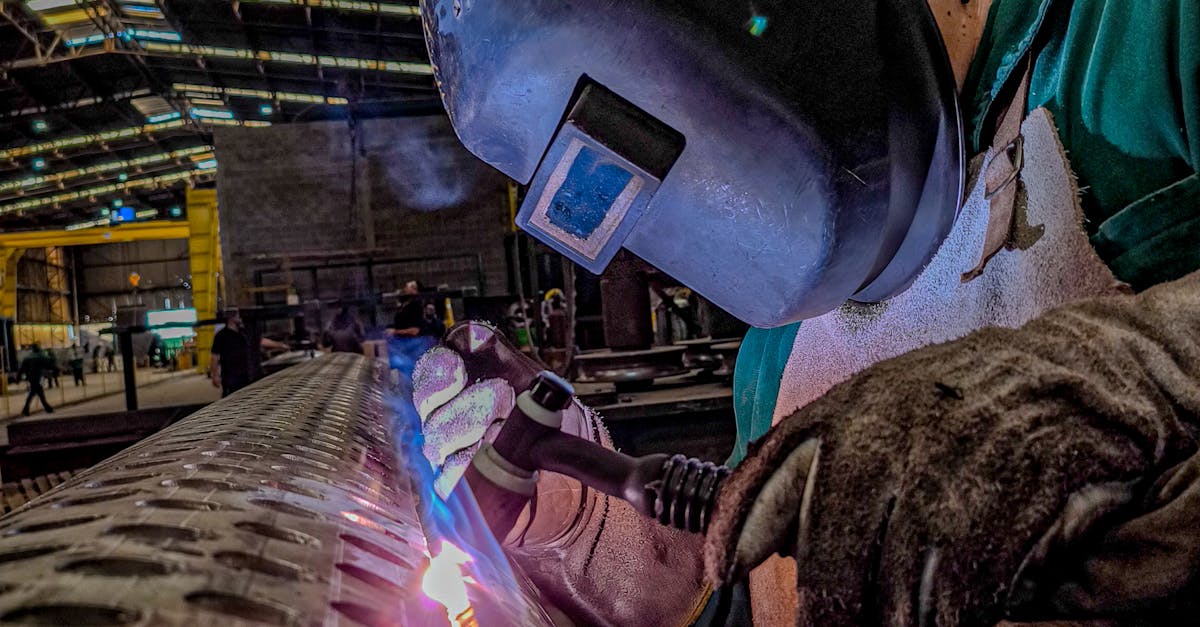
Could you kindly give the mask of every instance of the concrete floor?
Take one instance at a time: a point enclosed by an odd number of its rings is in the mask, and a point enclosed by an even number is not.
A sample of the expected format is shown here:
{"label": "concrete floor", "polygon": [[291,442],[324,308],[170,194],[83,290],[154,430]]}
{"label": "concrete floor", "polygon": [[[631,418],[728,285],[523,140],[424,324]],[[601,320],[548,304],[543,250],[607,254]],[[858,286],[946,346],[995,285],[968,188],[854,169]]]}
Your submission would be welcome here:
{"label": "concrete floor", "polygon": [[[220,390],[212,386],[210,379],[193,371],[170,373],[138,387],[138,409],[148,409],[202,404],[220,400]],[[16,405],[17,418],[0,421],[0,445],[8,444],[8,429],[10,425],[39,421],[49,421],[84,416],[94,416],[124,412],[126,408],[123,391],[119,387],[105,396],[82,401],[62,407],[56,407],[53,415],[40,412],[40,405],[35,399],[34,404],[38,406],[39,411],[28,417],[19,416],[20,406]]]}
{"label": "concrete floor", "polygon": [[[213,386],[209,378],[194,372],[182,372],[138,388],[138,404],[140,409],[187,405],[213,402],[221,398],[220,389]],[[125,411],[125,398],[123,393],[116,394],[91,400],[56,410],[55,415],[68,416],[93,415]]]}
{"label": "concrete floor", "polygon": [[[118,371],[106,373],[87,373],[85,377],[86,385],[78,386],[74,385],[73,379],[69,373],[59,376],[60,387],[45,389],[47,400],[56,413],[70,406],[100,398],[117,398],[123,410],[123,372]],[[28,387],[24,382],[7,386],[7,394],[0,396],[0,421],[10,419],[20,418]],[[160,383],[186,375],[198,376],[191,372],[169,372],[160,369],[145,368],[137,370],[136,381],[139,389],[151,389]],[[31,414],[40,414],[43,410],[40,402],[35,398],[31,404]]]}

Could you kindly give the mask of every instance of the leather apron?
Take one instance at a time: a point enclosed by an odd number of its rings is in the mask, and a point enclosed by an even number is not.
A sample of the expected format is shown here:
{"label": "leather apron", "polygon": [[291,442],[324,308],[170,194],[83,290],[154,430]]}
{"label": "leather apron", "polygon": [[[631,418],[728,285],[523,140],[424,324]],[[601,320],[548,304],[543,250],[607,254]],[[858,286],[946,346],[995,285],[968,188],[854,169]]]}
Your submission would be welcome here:
{"label": "leather apron", "polygon": [[[776,423],[827,392],[830,388],[875,363],[927,346],[954,340],[985,326],[1017,327],[1052,308],[1086,298],[1129,291],[1100,260],[1087,239],[1075,179],[1049,112],[1038,108],[1019,125],[1018,153],[1023,152],[1023,163],[1012,164],[1003,150],[991,149],[972,160],[969,192],[951,233],[909,290],[892,299],[878,304],[847,303],[835,311],[801,323],[782,380],[772,422]],[[790,558],[773,557],[751,574],[751,592],[756,626],[796,624],[796,563]],[[995,199],[1001,185],[1010,185],[1015,196],[1011,217],[998,216]],[[996,166],[1020,177],[995,176]]]}

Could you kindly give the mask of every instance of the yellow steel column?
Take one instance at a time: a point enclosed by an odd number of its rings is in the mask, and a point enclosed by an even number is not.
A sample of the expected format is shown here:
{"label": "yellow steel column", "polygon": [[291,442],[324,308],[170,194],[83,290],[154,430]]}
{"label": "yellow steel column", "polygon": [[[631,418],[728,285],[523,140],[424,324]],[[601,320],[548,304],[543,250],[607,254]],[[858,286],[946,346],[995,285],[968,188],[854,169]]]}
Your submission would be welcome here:
{"label": "yellow steel column", "polygon": [[[187,213],[190,230],[189,249],[193,303],[199,320],[210,319],[216,315],[218,303],[218,278],[222,271],[219,235],[216,189],[188,189],[187,194]],[[213,329],[210,325],[198,328],[196,338],[198,371],[208,372]]]}
{"label": "yellow steel column", "polygon": [[[18,262],[24,250],[6,247],[0,247],[0,317],[13,319],[15,320],[17,308],[17,268]],[[9,415],[7,407],[8,379],[7,374],[0,375],[0,394],[4,395],[6,405],[5,410],[5,417]],[[15,337],[9,337],[7,341],[16,343]],[[16,364],[10,364],[9,368],[16,368]]]}
{"label": "yellow steel column", "polygon": [[4,247],[0,249],[0,317],[15,318],[17,306],[17,266],[24,249],[20,249]]}

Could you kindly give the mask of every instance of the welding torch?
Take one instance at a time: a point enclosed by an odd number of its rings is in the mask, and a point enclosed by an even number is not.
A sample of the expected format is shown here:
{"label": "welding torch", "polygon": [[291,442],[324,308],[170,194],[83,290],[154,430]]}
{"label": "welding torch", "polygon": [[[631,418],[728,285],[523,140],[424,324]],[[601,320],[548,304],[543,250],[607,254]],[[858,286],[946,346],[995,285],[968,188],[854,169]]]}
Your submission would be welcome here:
{"label": "welding torch", "polygon": [[562,431],[563,411],[571,405],[574,390],[568,382],[551,372],[543,371],[535,376],[530,387],[518,395],[515,405],[494,442],[483,444],[464,474],[463,481],[471,490],[493,533],[501,539],[511,530],[536,489],[538,471],[548,471],[572,477],[586,486],[626,501],[639,513],[656,519],[662,524],[702,534],[706,529],[721,486],[729,473],[728,468],[681,455],[654,454],[638,457],[632,457]]}

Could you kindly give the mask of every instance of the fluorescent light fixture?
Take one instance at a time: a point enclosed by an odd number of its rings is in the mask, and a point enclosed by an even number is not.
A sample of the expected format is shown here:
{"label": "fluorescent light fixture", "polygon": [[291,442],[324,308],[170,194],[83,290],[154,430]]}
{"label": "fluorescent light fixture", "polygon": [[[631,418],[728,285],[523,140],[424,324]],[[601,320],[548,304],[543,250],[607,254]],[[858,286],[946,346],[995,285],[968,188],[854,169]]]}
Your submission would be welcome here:
{"label": "fluorescent light fixture", "polygon": [[420,17],[420,7],[397,3],[351,0],[242,0],[243,2],[259,4],[289,5],[307,7],[314,7],[351,12],[360,12],[408,17]]}
{"label": "fluorescent light fixture", "polygon": [[203,118],[222,119],[231,120],[235,117],[231,111],[225,110],[198,108],[193,107],[189,112],[192,117]]}
{"label": "fluorescent light fixture", "polygon": [[162,13],[156,7],[144,5],[133,5],[125,4],[127,5],[122,5],[121,10],[125,12],[129,12],[158,17],[162,17]]}
{"label": "fluorescent light fixture", "polygon": [[242,97],[289,102],[296,102],[314,104],[347,105],[348,99],[340,97],[330,97],[312,94],[304,94],[292,92],[280,92],[256,89],[236,88],[231,87],[225,88],[207,85],[175,83],[172,88],[177,92],[194,92],[227,96]]}
{"label": "fluorescent light fixture", "polygon": [[212,93],[222,93],[223,89],[219,87],[209,85],[178,83],[173,83],[172,88],[176,91],[190,91]]}
{"label": "fluorescent light fixture", "polygon": [[106,7],[98,3],[89,3],[83,7],[78,1],[55,8],[38,11],[38,16],[43,23],[60,31],[77,25],[90,24],[93,19],[107,16],[109,12]]}
{"label": "fluorescent light fixture", "polygon": [[304,65],[316,65],[349,69],[428,75],[432,75],[432,68],[429,63],[393,61],[344,57],[327,55],[315,55],[282,51],[269,51],[174,43],[151,42],[143,43],[143,48],[148,52],[236,59],[290,63]]}
{"label": "fluorescent light fixture", "polygon": [[142,29],[132,29],[128,31],[134,39],[173,42],[181,42],[182,40],[180,33],[173,31],[165,31]]}
{"label": "fluorescent light fixture", "polygon": [[158,213],[158,209],[145,209],[143,210],[139,210],[135,212],[135,217],[138,219],[143,219],[157,217]]}
{"label": "fluorescent light fixture", "polygon": [[152,124],[164,122],[172,120],[176,120],[181,118],[181,114],[178,110],[154,115],[146,117],[147,122]]}
{"label": "fluorescent light fixture", "polygon": [[72,136],[45,142],[18,147],[0,151],[0,160],[48,152],[70,148],[92,145],[116,140],[132,138],[160,131],[184,126],[185,122],[181,120],[171,120],[161,123],[154,123],[102,132]]}
{"label": "fluorescent light fixture", "polygon": [[107,35],[103,33],[97,33],[91,35],[69,39],[64,42],[64,45],[68,47],[77,47],[96,44],[105,41]]}
{"label": "fluorescent light fixture", "polygon": [[202,145],[164,153],[158,153],[130,159],[105,162],[83,168],[46,174],[22,179],[0,182],[0,193],[4,193],[58,183],[81,177],[102,174],[144,166],[171,162],[175,160],[200,155],[210,154],[214,147],[207,145]]}
{"label": "fluorescent light fixture", "polygon": [[92,220],[71,224],[66,226],[64,230],[70,231],[79,230],[99,226],[102,224],[107,224],[109,220]]}
{"label": "fluorescent light fixture", "polygon": [[43,11],[56,9],[66,7],[75,7],[75,0],[28,0],[26,4],[28,8],[34,11]]}
{"label": "fluorescent light fixture", "polygon": [[[78,108],[101,103],[107,99],[96,96],[70,101],[60,102],[51,106],[34,106],[10,110],[6,117],[16,117],[47,112],[53,110],[62,110]],[[140,89],[136,90],[111,94],[111,101],[122,101],[151,94],[150,89]]]}
{"label": "fluorescent light fixture", "polygon": [[132,189],[164,185],[184,180],[190,179],[200,173],[195,170],[187,170],[150,177],[130,180],[123,183],[112,183],[53,195],[27,199],[2,205],[0,205],[0,214],[10,213],[54,205],[58,203],[74,201],[96,195],[100,195]]}
{"label": "fluorescent light fixture", "polygon": [[214,118],[197,118],[196,121],[201,124],[223,126],[250,127],[264,127],[271,126],[270,122],[262,120],[244,120],[246,121]]}

